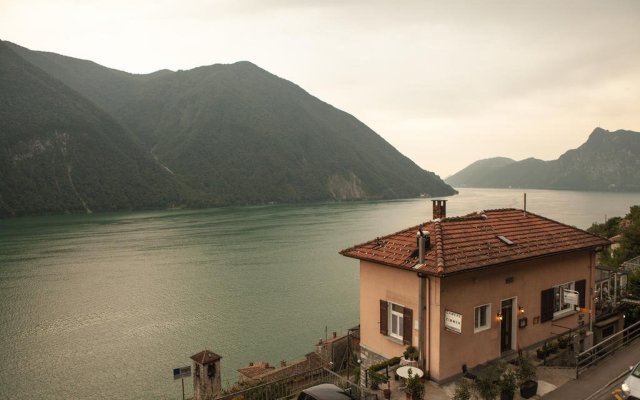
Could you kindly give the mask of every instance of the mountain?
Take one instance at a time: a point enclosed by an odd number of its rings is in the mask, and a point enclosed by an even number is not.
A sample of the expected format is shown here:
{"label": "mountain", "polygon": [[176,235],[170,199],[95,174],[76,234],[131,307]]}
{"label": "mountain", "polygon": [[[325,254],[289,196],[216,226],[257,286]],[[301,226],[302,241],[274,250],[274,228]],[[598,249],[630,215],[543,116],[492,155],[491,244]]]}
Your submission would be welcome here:
{"label": "mountain", "polygon": [[[141,189],[136,201],[99,201],[101,197],[130,197],[118,186],[91,192],[89,179],[78,197],[91,199],[86,208],[107,209],[176,206],[197,206],[329,200],[380,199],[449,195],[457,193],[436,175],[420,168],[356,118],[312,96],[299,87],[248,62],[200,67],[187,71],[160,71],[150,74],[138,75],[107,68],[92,62],[50,53],[34,51],[4,41],[4,52],[38,78],[41,87],[34,91],[22,91],[21,86],[30,84],[17,69],[2,84],[14,86],[2,96],[5,102],[0,111],[15,123],[2,127],[0,138],[12,137],[14,141],[33,145],[25,127],[33,114],[41,114],[41,131],[72,133],[60,121],[82,121],[92,129],[84,133],[88,139],[106,142],[77,150],[96,165],[84,172],[85,165],[73,165],[73,171],[88,176],[116,175],[111,179]],[[13,176],[12,193],[24,199],[41,196],[36,187],[24,192],[19,184],[33,180],[57,182],[53,177],[39,172]],[[56,206],[9,207],[15,213],[55,212],[65,209],[62,201]],[[115,164],[123,171],[114,172],[114,164],[97,161],[110,156],[98,153],[110,146],[124,159]],[[22,157],[14,144],[6,156],[9,160]],[[40,91],[47,92],[31,108],[27,107],[32,97],[40,95]],[[20,98],[21,107],[16,110],[14,96]],[[4,187],[0,187],[0,196],[7,197]],[[57,95],[65,100],[59,104],[54,100]],[[145,165],[136,169],[131,162]],[[130,183],[125,172],[133,173]],[[83,104],[74,108],[66,103]],[[152,174],[148,179],[141,172]]]}
{"label": "mountain", "polygon": [[0,216],[42,213],[85,212],[121,209],[132,209],[166,207],[181,202],[181,194],[186,188],[142,149],[136,138],[109,115],[82,96],[15,54],[5,43],[0,41]]}
{"label": "mountain", "polygon": [[601,191],[640,191],[640,133],[624,130],[610,132],[601,128],[596,128],[585,143],[576,149],[569,150],[556,160],[544,161],[532,158],[516,162],[506,158],[496,158],[478,161],[446,179],[447,183],[460,187],[490,187],[503,188],[508,187],[550,189],[588,190]]}
{"label": "mountain", "polygon": [[465,186],[466,182],[486,181],[491,178],[492,174],[497,170],[505,166],[515,162],[515,160],[504,157],[494,157],[496,158],[483,159],[475,162],[464,168],[464,169],[449,177],[444,181],[453,186]]}

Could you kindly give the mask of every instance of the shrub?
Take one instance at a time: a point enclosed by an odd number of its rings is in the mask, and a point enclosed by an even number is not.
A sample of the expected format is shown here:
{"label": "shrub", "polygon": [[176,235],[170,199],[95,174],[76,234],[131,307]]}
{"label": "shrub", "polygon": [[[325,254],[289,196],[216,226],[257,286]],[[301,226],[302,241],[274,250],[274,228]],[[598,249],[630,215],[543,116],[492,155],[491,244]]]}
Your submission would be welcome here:
{"label": "shrub", "polygon": [[521,386],[524,382],[529,381],[535,381],[537,378],[536,367],[530,359],[526,354],[519,353],[518,360],[518,365],[516,371],[517,383]]}
{"label": "shrub", "polygon": [[462,379],[457,381],[453,398],[453,400],[471,400],[471,385],[467,379]]}
{"label": "shrub", "polygon": [[516,380],[516,374],[511,371],[507,371],[502,374],[499,384],[501,393],[509,393],[513,395],[515,392],[517,387]]}
{"label": "shrub", "polygon": [[411,371],[410,369],[407,381],[407,391],[411,394],[412,400],[422,400],[424,393],[424,386],[417,375],[412,375]]}

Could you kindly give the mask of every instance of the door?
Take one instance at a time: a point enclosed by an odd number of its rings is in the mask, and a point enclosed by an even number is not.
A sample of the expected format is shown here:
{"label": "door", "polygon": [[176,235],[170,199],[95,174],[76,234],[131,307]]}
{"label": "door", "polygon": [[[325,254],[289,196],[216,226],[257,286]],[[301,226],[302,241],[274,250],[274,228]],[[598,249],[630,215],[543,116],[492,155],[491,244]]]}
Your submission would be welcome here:
{"label": "door", "polygon": [[512,349],[512,345],[513,315],[513,299],[509,299],[507,300],[503,300],[501,306],[501,313],[502,317],[501,324],[501,352],[508,351]]}

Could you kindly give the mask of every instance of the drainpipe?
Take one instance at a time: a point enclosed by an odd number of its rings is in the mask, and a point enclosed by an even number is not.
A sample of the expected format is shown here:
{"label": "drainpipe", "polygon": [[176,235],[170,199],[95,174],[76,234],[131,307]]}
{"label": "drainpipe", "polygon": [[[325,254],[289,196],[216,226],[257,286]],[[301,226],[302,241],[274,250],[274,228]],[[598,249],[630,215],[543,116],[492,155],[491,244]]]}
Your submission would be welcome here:
{"label": "drainpipe", "polygon": [[594,282],[594,278],[593,274],[595,267],[596,252],[592,252],[590,257],[589,280],[590,278],[589,287],[590,285],[589,292],[589,298],[590,302],[589,307],[589,331],[593,333],[593,324],[595,316],[595,309],[594,311],[595,306],[593,297],[594,293],[593,294]]}
{"label": "drainpipe", "polygon": [[[428,358],[426,357],[425,346],[425,335],[428,334],[427,329],[425,326],[427,321],[425,316],[426,310],[425,300],[427,291],[427,284],[428,278],[426,274],[422,272],[418,272],[418,277],[420,278],[419,293],[419,327],[418,346],[420,366],[425,372],[428,371]],[[418,239],[419,255],[419,264],[420,266],[424,265],[424,258],[426,239],[421,228],[420,230]]]}
{"label": "drainpipe", "polygon": [[426,373],[429,369],[429,359],[425,343],[425,339],[428,334],[428,319],[426,303],[427,287],[429,281],[428,277],[425,273],[419,272],[418,277],[420,278],[419,303],[419,347],[418,345],[420,366]]}

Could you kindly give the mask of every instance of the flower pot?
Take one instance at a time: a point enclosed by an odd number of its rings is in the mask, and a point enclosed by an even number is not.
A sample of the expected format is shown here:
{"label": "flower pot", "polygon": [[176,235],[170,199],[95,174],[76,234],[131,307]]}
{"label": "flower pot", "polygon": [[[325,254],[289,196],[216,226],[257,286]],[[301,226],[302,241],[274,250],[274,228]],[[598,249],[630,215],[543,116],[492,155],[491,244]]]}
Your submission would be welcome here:
{"label": "flower pot", "polygon": [[412,359],[407,359],[403,357],[402,357],[400,361],[400,365],[403,366],[417,366],[417,361]]}
{"label": "flower pot", "polygon": [[520,387],[520,394],[522,398],[530,398],[536,395],[538,386],[538,382],[529,380],[522,383]]}
{"label": "flower pot", "polygon": [[514,396],[514,393],[512,392],[501,392],[500,395],[500,400],[513,400]]}

